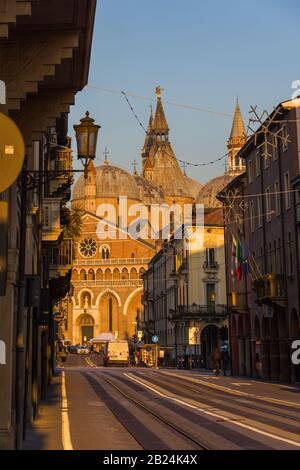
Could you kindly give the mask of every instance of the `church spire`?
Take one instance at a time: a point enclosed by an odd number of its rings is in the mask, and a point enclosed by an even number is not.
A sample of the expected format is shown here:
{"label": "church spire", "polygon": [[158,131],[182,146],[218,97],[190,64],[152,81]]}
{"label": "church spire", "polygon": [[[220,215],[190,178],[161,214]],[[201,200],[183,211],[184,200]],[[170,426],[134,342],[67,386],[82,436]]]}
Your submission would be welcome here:
{"label": "church spire", "polygon": [[230,137],[230,139],[244,137],[246,134],[246,132],[242,115],[239,104],[238,97],[237,97],[235,110],[233,122]]}
{"label": "church spire", "polygon": [[246,131],[245,128],[243,118],[239,104],[238,97],[237,98],[234,116],[231,131],[227,146],[228,150],[228,171],[230,175],[236,176],[240,174],[245,171],[244,160],[240,157],[236,157],[239,151],[247,141]]}
{"label": "church spire", "polygon": [[158,136],[164,136],[164,139],[167,140],[168,136],[169,129],[167,121],[165,115],[161,100],[161,92],[162,90],[160,86],[157,86],[156,89],[157,103],[156,110],[152,125],[152,129],[155,135]]}

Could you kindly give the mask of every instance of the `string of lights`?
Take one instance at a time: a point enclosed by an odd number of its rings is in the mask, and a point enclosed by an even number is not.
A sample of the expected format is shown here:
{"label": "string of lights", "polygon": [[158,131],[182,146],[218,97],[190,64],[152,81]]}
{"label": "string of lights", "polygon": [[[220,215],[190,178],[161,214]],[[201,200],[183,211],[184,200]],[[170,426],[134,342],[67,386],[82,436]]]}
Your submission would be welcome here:
{"label": "string of lights", "polygon": [[[203,163],[193,163],[177,158],[178,161],[183,164],[187,166],[200,167],[214,164],[224,159],[228,154],[228,152],[220,157],[211,161]],[[120,92],[122,93],[127,103],[135,118],[139,125],[144,131],[147,136],[149,136],[149,134],[145,128],[145,127],[137,115],[137,114],[134,109],[129,100],[128,97],[124,91]],[[175,157],[164,149],[164,153],[165,153],[173,158]]]}

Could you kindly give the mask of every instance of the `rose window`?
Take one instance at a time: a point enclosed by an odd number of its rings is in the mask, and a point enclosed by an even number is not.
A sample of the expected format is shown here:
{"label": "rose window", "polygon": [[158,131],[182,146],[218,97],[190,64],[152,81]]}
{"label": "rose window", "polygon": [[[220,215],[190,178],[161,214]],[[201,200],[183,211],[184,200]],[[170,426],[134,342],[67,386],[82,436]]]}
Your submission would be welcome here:
{"label": "rose window", "polygon": [[84,238],[80,243],[79,250],[82,256],[86,257],[90,257],[94,256],[97,250],[97,242],[92,238]]}

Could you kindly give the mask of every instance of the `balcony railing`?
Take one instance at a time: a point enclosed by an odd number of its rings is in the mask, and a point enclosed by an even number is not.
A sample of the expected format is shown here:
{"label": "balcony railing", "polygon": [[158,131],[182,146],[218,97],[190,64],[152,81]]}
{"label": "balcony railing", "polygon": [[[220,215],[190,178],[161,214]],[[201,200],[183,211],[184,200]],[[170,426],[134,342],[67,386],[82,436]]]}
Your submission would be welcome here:
{"label": "balcony railing", "polygon": [[209,272],[217,272],[219,268],[219,263],[215,261],[213,262],[209,262],[205,261],[203,265],[203,267],[204,271]]}
{"label": "balcony railing", "polygon": [[270,273],[265,275],[260,279],[254,281],[254,288],[257,293],[257,299],[258,303],[272,303],[284,306],[285,297],[284,286],[284,275]]}
{"label": "balcony railing", "polygon": [[125,286],[129,287],[134,286],[138,287],[143,285],[143,281],[139,279],[126,279],[122,280],[72,280],[72,284],[76,287],[80,286],[81,287],[104,287],[111,286],[120,287]]}
{"label": "balcony railing", "polygon": [[137,265],[139,264],[146,265],[150,262],[151,258],[117,258],[103,259],[99,258],[101,259],[74,260],[74,264],[75,266],[82,265],[95,265],[99,266],[104,265]]}
{"label": "balcony railing", "polygon": [[172,315],[174,319],[177,318],[188,317],[200,319],[205,319],[209,318],[216,319],[225,318],[227,315],[227,305],[216,304],[200,305],[193,304],[189,306],[178,306],[176,310],[169,310],[170,314]]}

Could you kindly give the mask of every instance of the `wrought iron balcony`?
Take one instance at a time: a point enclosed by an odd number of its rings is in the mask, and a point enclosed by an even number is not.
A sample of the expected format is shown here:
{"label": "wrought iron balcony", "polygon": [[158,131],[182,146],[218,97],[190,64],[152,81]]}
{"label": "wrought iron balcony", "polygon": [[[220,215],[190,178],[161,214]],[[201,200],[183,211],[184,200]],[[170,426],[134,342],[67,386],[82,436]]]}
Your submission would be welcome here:
{"label": "wrought iron balcony", "polygon": [[205,261],[203,265],[204,272],[215,273],[218,271],[219,267],[219,263],[215,261],[213,262],[209,262]]}
{"label": "wrought iron balcony", "polygon": [[172,309],[168,310],[171,316],[171,319],[176,320],[192,319],[218,321],[225,319],[228,313],[226,305],[217,304],[200,305],[194,304],[188,306],[184,306],[182,305],[178,306],[176,310]]}
{"label": "wrought iron balcony", "polygon": [[257,293],[257,303],[262,304],[267,303],[276,304],[284,308],[285,303],[284,280],[284,276],[280,274],[269,273],[265,275],[261,278],[254,281],[253,285]]}

